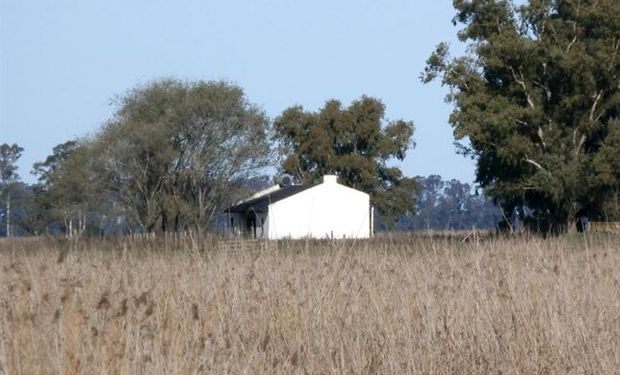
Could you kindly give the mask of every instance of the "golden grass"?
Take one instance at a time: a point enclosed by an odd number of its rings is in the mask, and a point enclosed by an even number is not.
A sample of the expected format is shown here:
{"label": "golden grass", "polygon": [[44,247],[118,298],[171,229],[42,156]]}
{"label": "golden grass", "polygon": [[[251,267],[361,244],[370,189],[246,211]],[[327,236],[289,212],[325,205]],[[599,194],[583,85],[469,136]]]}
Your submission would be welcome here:
{"label": "golden grass", "polygon": [[368,242],[314,242],[278,243],[258,251],[229,253],[212,241],[101,241],[17,240],[0,242],[0,374],[78,374],[307,373],[617,373],[620,366],[620,254],[616,237],[598,241],[582,239],[514,239],[462,242],[444,239],[386,238]]}

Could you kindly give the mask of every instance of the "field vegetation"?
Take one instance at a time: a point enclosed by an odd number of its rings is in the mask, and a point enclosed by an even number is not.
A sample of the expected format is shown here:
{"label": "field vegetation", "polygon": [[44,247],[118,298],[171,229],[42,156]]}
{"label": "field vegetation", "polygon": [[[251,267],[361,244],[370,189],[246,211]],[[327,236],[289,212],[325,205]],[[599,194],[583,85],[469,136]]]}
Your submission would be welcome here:
{"label": "field vegetation", "polygon": [[0,374],[78,374],[309,373],[616,373],[620,365],[620,255],[617,237],[510,238],[506,239],[403,237],[387,236],[364,242],[292,242],[252,243],[235,246],[205,237],[99,240],[15,239],[0,241]]}

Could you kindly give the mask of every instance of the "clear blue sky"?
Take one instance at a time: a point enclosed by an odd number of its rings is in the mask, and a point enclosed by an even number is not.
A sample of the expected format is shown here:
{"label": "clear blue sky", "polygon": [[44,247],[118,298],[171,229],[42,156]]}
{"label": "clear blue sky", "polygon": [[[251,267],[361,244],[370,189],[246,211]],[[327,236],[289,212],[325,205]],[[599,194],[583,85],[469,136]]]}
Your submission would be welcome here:
{"label": "clear blue sky", "polygon": [[346,104],[364,94],[381,98],[386,105],[388,118],[414,120],[416,127],[414,137],[417,145],[401,166],[408,176],[436,174],[469,182],[474,180],[474,162],[455,154],[451,130],[447,120],[452,107],[443,101],[447,90],[438,84],[423,86],[417,78],[437,42],[447,41],[457,48],[456,29],[451,23],[453,12],[450,0],[425,1],[397,0],[298,1],[270,0],[224,1],[8,0],[0,0],[0,143],[18,143],[26,150],[19,164],[22,179],[32,182],[30,171],[33,162],[44,159],[55,145],[72,138],[95,132],[113,111],[109,100],[142,82],[172,76],[184,79],[224,79],[236,82],[243,87],[250,101],[261,105],[272,119],[288,106],[298,104],[315,111],[328,99],[337,98]]}

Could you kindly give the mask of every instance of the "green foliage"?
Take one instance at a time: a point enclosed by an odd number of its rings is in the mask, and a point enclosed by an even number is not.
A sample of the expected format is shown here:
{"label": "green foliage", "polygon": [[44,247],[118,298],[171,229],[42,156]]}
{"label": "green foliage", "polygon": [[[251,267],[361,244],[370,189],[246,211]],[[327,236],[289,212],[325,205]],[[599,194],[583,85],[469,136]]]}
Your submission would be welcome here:
{"label": "green foliage", "polygon": [[418,185],[416,214],[399,218],[398,229],[408,231],[415,230],[469,230],[473,228],[480,229],[493,229],[501,219],[501,214],[498,208],[494,206],[491,200],[485,196],[474,191],[470,185],[454,179],[450,180],[443,180],[439,175],[431,175],[427,177],[415,177]]}
{"label": "green foliage", "polygon": [[620,121],[614,120],[609,133],[602,144],[598,153],[594,156],[592,164],[593,168],[591,187],[597,191],[594,197],[601,197],[601,202],[589,202],[591,206],[597,207],[600,216],[611,221],[620,221],[620,184],[617,182],[620,181]]}
{"label": "green foliage", "polygon": [[453,22],[464,26],[458,35],[461,41],[469,43],[468,54],[451,58],[446,44],[440,44],[428,60],[426,69],[421,78],[425,83],[438,78],[451,89],[447,99],[456,107],[450,118],[456,139],[461,142],[464,153],[477,159],[477,182],[507,210],[523,204],[533,209],[536,218],[563,228],[579,215],[604,216],[609,202],[615,200],[617,207],[620,179],[613,166],[618,157],[617,137],[620,102],[620,3],[615,0],[583,1],[553,1],[531,0],[519,7],[511,1],[480,0],[476,1],[454,0],[454,6],[457,12]]}
{"label": "green foliage", "polygon": [[19,158],[24,150],[23,148],[16,144],[10,145],[5,143],[5,144],[0,145],[0,184],[4,185],[16,181],[19,177],[17,173],[17,168],[16,163]]}
{"label": "green foliage", "polygon": [[102,130],[96,139],[96,146],[108,188],[119,198],[128,215],[147,231],[151,231],[159,224],[162,230],[179,230],[184,227],[205,228],[219,209],[234,196],[234,183],[258,172],[271,161],[268,141],[269,122],[262,110],[248,102],[241,88],[226,82],[185,82],[177,80],[163,79],[134,89],[118,99],[118,109],[114,117]]}
{"label": "green foliage", "polygon": [[35,193],[31,207],[33,220],[30,226],[40,232],[45,225],[38,224],[33,219],[37,217],[48,223],[56,221],[62,223],[62,230],[66,235],[81,234],[87,230],[88,218],[93,212],[101,212],[101,205],[105,197],[105,191],[102,181],[100,172],[97,168],[98,157],[93,140],[83,139],[81,140],[71,140],[58,145],[53,148],[53,153],[42,162],[38,162],[33,165],[33,173],[38,177],[39,183],[33,187]]}
{"label": "green foliage", "polygon": [[16,163],[21,156],[24,149],[16,144],[10,145],[6,144],[0,145],[0,196],[4,204],[2,217],[4,224],[6,237],[11,236],[12,225],[11,222],[12,217],[11,204],[12,198],[18,186],[17,183],[19,179]]}
{"label": "green foliage", "polygon": [[38,181],[46,185],[51,185],[56,177],[56,173],[62,168],[64,163],[75,149],[78,147],[78,141],[74,140],[70,140],[53,147],[52,154],[47,157],[44,162],[38,162],[34,163],[32,173],[37,176]]}
{"label": "green foliage", "polygon": [[413,146],[412,137],[414,129],[413,123],[401,120],[384,123],[385,107],[381,101],[370,97],[363,96],[344,109],[338,100],[330,100],[317,112],[308,112],[298,105],[287,109],[275,120],[274,129],[282,157],[282,169],[286,172],[295,175],[301,182],[311,184],[326,174],[337,174],[343,184],[369,193],[373,202],[388,220],[392,221],[401,214],[415,211],[415,180],[403,176],[399,168],[388,166],[388,161],[395,159],[403,161],[407,150]]}
{"label": "green foliage", "polygon": [[185,82],[177,80],[163,79],[138,87],[117,98],[117,112],[93,137],[69,141],[56,146],[46,160],[34,164],[33,173],[38,176],[39,183],[34,185],[23,204],[29,210],[29,219],[23,223],[27,232],[34,233],[63,231],[66,235],[128,231],[181,230],[188,228],[201,230],[210,225],[216,213],[237,196],[244,184],[270,162],[269,128],[267,118],[261,110],[248,102],[240,87],[224,82]]}

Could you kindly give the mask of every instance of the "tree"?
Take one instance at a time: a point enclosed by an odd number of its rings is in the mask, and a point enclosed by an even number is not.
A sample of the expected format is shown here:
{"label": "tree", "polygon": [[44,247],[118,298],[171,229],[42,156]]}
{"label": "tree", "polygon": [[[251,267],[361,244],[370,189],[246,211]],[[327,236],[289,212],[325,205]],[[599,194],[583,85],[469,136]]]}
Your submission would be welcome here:
{"label": "tree", "polygon": [[388,166],[388,161],[395,159],[403,161],[407,150],[413,146],[412,136],[414,129],[413,123],[401,120],[384,123],[385,106],[379,99],[363,96],[344,109],[338,100],[330,100],[317,112],[306,112],[300,105],[286,109],[274,122],[275,137],[278,142],[282,159],[281,170],[296,176],[301,182],[309,184],[316,181],[326,174],[336,174],[344,184],[369,193],[373,202],[388,221],[392,221],[400,215],[407,212],[413,212],[415,208],[415,180],[404,177],[399,167]]}
{"label": "tree", "polygon": [[[35,235],[39,233],[34,225],[37,218],[37,212],[32,210],[34,195],[33,186],[20,181],[16,181],[11,185],[10,210],[10,231],[8,232],[12,237],[24,235]],[[6,235],[6,225],[4,213],[0,213],[0,223],[2,223],[0,230],[1,235]],[[41,223],[37,221],[36,224]]]}
{"label": "tree", "polygon": [[15,185],[19,179],[16,163],[21,156],[24,149],[16,144],[11,145],[5,144],[0,145],[0,193],[3,198],[5,205],[4,213],[6,229],[6,236],[11,237],[11,218],[12,214],[11,209],[11,200]]}
{"label": "tree", "polygon": [[418,215],[422,220],[423,224],[418,226],[419,229],[445,229],[443,221],[443,217],[438,217],[440,203],[445,185],[445,183],[439,175],[431,175],[426,178],[422,177],[417,178],[419,187],[417,202]]}
{"label": "tree", "polygon": [[593,159],[594,176],[591,187],[595,192],[590,198],[589,206],[597,208],[593,216],[595,218],[600,217],[614,221],[620,221],[620,184],[617,182],[620,181],[620,121],[614,120],[613,124],[610,124],[610,131],[600,149]]}
{"label": "tree", "polygon": [[42,162],[38,162],[33,165],[33,173],[38,176],[39,185],[34,188],[38,195],[34,199],[39,206],[35,211],[40,213],[44,210],[48,211],[47,221],[57,220],[61,222],[66,236],[71,236],[85,233],[87,229],[88,219],[98,213],[105,194],[100,171],[97,167],[98,155],[92,140],[86,139],[80,140],[71,140],[58,145],[53,148],[53,153]]}
{"label": "tree", "polygon": [[118,110],[97,137],[97,148],[108,187],[127,209],[127,214],[146,231],[153,231],[158,224],[162,230],[179,230],[187,226],[201,230],[210,224],[214,216],[235,193],[236,182],[259,172],[270,162],[270,147],[268,141],[269,123],[262,110],[248,101],[240,87],[226,82],[186,82],[165,78],[134,89],[117,100]]}
{"label": "tree", "polygon": [[620,185],[620,175],[609,173],[602,178],[618,148],[613,149],[618,126],[617,119],[620,107],[620,2],[613,0],[586,0],[580,1],[558,0],[529,0],[525,5],[517,6],[511,1],[477,0],[455,0],[453,4],[457,12],[454,23],[464,25],[457,37],[469,46],[467,54],[454,58],[450,56],[448,46],[443,42],[430,57],[421,78],[425,83],[438,78],[451,89],[446,99],[456,107],[449,119],[463,153],[477,159],[477,181],[502,207],[510,212],[516,207],[528,206],[539,223],[547,223],[542,228],[564,230],[580,215],[596,216]]}
{"label": "tree", "polygon": [[13,218],[15,233],[30,235],[39,235],[43,233],[49,233],[49,227],[53,222],[53,218],[50,213],[46,198],[41,184],[33,184],[19,183],[19,188],[15,195],[13,200],[16,214]]}
{"label": "tree", "polygon": [[407,224],[398,226],[405,230],[462,230],[474,228],[483,229],[490,229],[496,226],[501,216],[499,212],[490,199],[473,191],[470,185],[454,179],[447,181],[442,180],[441,176],[432,175],[427,177],[416,177],[418,184],[417,211],[416,215],[403,220]]}
{"label": "tree", "polygon": [[453,179],[446,183],[444,190],[443,198],[440,204],[447,215],[445,224],[447,228],[458,229],[468,229],[467,217],[474,213],[468,212],[468,201],[471,197],[471,188],[468,184],[464,184],[457,180]]}

